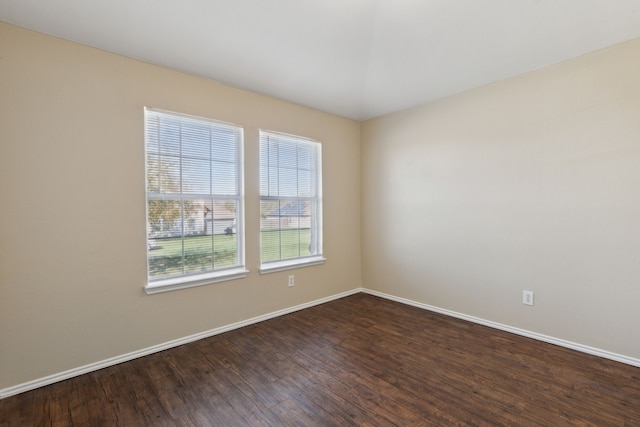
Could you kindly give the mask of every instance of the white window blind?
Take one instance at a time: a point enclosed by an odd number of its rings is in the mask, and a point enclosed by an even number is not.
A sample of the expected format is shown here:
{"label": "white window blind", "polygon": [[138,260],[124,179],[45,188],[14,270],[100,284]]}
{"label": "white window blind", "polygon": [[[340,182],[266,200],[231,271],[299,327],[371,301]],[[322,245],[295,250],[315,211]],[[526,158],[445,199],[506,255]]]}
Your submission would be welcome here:
{"label": "white window blind", "polygon": [[325,261],[322,257],[322,193],[321,146],[319,142],[304,138],[272,132],[260,131],[260,193],[261,271],[285,268]]}
{"label": "white window blind", "polygon": [[193,281],[203,284],[235,274],[244,269],[243,239],[242,156],[242,128],[224,123],[146,108],[145,113],[145,138],[146,144],[148,289],[157,286],[178,286],[182,283]]}

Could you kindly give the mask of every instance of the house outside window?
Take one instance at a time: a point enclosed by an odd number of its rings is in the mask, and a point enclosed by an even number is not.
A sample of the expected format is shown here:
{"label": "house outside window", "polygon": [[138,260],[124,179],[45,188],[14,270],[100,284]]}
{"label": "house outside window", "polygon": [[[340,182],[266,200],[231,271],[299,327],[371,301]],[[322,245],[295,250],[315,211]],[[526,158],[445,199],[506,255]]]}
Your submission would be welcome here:
{"label": "house outside window", "polygon": [[268,131],[260,131],[260,229],[261,265],[260,269],[262,273],[323,263],[322,232],[322,180],[321,143],[310,139]]}
{"label": "house outside window", "polygon": [[242,128],[221,122],[153,109],[145,108],[147,235],[148,281],[145,291],[152,293],[211,283],[246,276],[244,263],[242,152]]}

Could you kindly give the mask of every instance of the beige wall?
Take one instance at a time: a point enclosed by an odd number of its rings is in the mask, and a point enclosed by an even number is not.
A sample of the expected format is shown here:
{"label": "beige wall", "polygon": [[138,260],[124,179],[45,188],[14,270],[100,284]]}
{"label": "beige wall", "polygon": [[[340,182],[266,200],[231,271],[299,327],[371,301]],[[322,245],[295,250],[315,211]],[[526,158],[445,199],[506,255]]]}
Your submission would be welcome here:
{"label": "beige wall", "polygon": [[[360,125],[356,122],[65,41],[0,23],[0,389],[264,314],[360,287]],[[149,296],[142,291],[146,279],[143,114],[144,105],[241,124],[245,129],[246,221],[246,261],[251,274],[245,279]],[[261,276],[258,272],[259,220],[258,185],[258,128],[300,135],[323,141],[325,253],[327,264]],[[287,287],[287,274],[296,274],[296,287]]]}
{"label": "beige wall", "polygon": [[[640,291],[640,39],[420,107],[366,122],[362,129],[363,286],[423,303],[639,359]],[[521,304],[523,289],[535,291],[535,307]]]}

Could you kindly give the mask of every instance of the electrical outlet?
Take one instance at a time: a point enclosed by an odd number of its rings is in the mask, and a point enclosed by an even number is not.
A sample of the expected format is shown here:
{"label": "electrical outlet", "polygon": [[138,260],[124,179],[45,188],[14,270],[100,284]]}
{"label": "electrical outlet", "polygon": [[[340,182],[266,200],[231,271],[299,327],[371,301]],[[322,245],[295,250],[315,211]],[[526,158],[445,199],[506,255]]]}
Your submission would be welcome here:
{"label": "electrical outlet", "polygon": [[523,301],[522,299],[523,304],[533,306],[534,304],[534,293],[535,292],[531,291],[524,290],[523,293]]}
{"label": "electrical outlet", "polygon": [[289,275],[288,278],[288,285],[289,287],[293,287],[295,284],[295,282],[294,275]]}

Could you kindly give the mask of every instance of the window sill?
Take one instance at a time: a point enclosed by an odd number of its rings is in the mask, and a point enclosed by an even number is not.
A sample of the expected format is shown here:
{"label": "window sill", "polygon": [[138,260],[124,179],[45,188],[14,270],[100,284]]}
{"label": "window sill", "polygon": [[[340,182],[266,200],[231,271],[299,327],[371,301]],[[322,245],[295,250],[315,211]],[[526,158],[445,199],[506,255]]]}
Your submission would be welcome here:
{"label": "window sill", "polygon": [[224,281],[232,280],[246,277],[249,271],[241,267],[217,272],[167,279],[150,282],[144,288],[146,294],[153,294],[200,286],[207,285]]}
{"label": "window sill", "polygon": [[326,259],[321,256],[313,257],[300,259],[296,259],[283,261],[273,262],[261,265],[259,270],[260,274],[267,274],[269,273],[287,270],[316,265],[320,265],[325,263]]}

